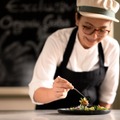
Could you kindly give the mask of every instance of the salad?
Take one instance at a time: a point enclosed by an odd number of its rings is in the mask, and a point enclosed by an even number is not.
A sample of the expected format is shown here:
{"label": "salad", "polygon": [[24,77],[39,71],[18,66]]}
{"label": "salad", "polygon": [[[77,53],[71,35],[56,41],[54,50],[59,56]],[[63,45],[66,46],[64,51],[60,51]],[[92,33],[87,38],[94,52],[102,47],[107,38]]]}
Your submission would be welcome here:
{"label": "salad", "polygon": [[108,109],[104,107],[99,105],[89,106],[89,101],[85,98],[81,98],[79,102],[80,102],[80,105],[76,107],[71,107],[68,109],[73,110],[83,110],[88,111],[101,110],[108,110]]}

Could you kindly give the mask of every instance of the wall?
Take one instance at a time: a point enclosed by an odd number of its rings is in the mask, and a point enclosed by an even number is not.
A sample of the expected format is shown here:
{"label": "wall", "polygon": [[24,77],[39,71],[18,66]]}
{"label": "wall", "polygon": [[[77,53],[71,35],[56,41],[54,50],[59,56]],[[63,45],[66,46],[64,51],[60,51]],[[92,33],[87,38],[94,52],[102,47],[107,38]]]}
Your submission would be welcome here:
{"label": "wall", "polygon": [[[1,88],[0,86],[0,110],[29,110],[27,109],[32,110],[34,109],[34,104],[32,104],[30,99],[28,95],[28,89],[27,87],[23,88],[25,87],[18,88],[14,87],[15,88]],[[115,23],[114,26],[114,33],[113,31],[114,36],[118,41],[120,44],[120,23]],[[117,95],[115,101],[113,105],[113,108],[118,109],[120,109],[120,84],[117,92]],[[117,17],[120,21],[120,10],[117,15]],[[0,37],[0,38],[4,38],[5,37]],[[118,2],[120,1],[118,0],[117,0]],[[8,35],[7,32],[6,35]]]}
{"label": "wall", "polygon": [[33,104],[32,103],[29,97],[28,92],[28,87],[24,87],[16,88],[18,87],[10,88],[5,87],[7,88],[2,87],[4,88],[0,88],[0,110],[33,110],[35,109],[35,105]]}
{"label": "wall", "polygon": [[48,1],[50,0],[0,0],[0,87],[4,87],[27,86],[30,81],[32,77],[32,76],[34,65],[45,41],[49,35],[58,29],[65,27],[69,27],[74,25],[75,24],[74,19],[74,8],[75,10],[74,0],[70,0],[68,1],[62,0],[58,1],[54,0]]}
{"label": "wall", "polygon": [[56,30],[61,28],[66,27],[74,26],[75,22],[74,21],[74,12],[75,0],[59,0],[61,1],[54,0],[48,1],[50,0],[0,0],[0,110],[19,110],[34,109],[34,105],[32,104],[30,99],[28,95],[28,83],[31,82],[34,65],[39,54],[45,41],[50,34]]}
{"label": "wall", "polygon": [[[120,44],[120,22],[118,23],[114,23],[114,38],[116,38]],[[120,82],[119,85],[116,98],[114,104],[113,103],[113,108],[120,109]],[[119,12],[118,12],[116,17],[120,20],[120,9]],[[119,2],[120,2],[120,0],[116,0]]]}

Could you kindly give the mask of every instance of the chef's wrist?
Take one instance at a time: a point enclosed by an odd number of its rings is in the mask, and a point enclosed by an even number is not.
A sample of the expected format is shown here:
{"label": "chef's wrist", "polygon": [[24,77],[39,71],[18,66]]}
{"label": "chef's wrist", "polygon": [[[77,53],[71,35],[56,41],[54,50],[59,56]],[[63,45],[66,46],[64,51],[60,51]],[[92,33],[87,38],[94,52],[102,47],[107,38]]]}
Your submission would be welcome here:
{"label": "chef's wrist", "polygon": [[111,108],[111,104],[106,103],[104,102],[100,102],[99,105],[104,107],[108,109],[110,109]]}

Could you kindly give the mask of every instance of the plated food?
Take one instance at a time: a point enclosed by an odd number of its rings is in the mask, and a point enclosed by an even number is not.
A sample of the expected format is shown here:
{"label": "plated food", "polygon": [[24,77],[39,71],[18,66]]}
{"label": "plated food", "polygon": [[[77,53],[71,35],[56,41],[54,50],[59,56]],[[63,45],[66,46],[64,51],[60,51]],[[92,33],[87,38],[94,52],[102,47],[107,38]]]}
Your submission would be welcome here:
{"label": "plated food", "polygon": [[99,105],[95,106],[97,105],[93,106],[86,106],[80,105],[76,107],[71,107],[67,109],[72,110],[80,110],[89,111],[102,110],[108,110],[108,109],[102,106]]}
{"label": "plated food", "polygon": [[86,115],[95,115],[106,114],[110,112],[110,110],[104,107],[99,105],[89,106],[89,101],[85,98],[81,98],[79,102],[80,102],[80,105],[76,107],[64,108],[58,109],[58,112],[64,114],[71,114]]}
{"label": "plated food", "polygon": [[79,99],[80,105],[87,106],[89,105],[89,100],[88,102],[87,98],[83,97],[85,98],[81,98],[80,101]]}
{"label": "plated food", "polygon": [[89,103],[87,99],[85,98],[81,98],[80,101],[80,105],[76,107],[70,107],[69,110],[83,110],[88,111],[101,110],[108,110],[108,109],[104,107],[99,105],[89,106]]}

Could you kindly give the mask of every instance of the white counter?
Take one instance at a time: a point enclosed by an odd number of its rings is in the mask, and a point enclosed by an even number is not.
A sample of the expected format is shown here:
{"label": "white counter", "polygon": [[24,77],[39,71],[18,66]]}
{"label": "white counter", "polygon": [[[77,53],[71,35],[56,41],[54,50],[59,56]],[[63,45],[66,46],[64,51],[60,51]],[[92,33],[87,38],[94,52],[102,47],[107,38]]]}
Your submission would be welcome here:
{"label": "white counter", "polygon": [[58,111],[56,110],[34,110],[32,111],[0,111],[0,120],[120,120],[120,110],[111,110],[111,112],[107,114],[101,115],[67,115],[58,113]]}

